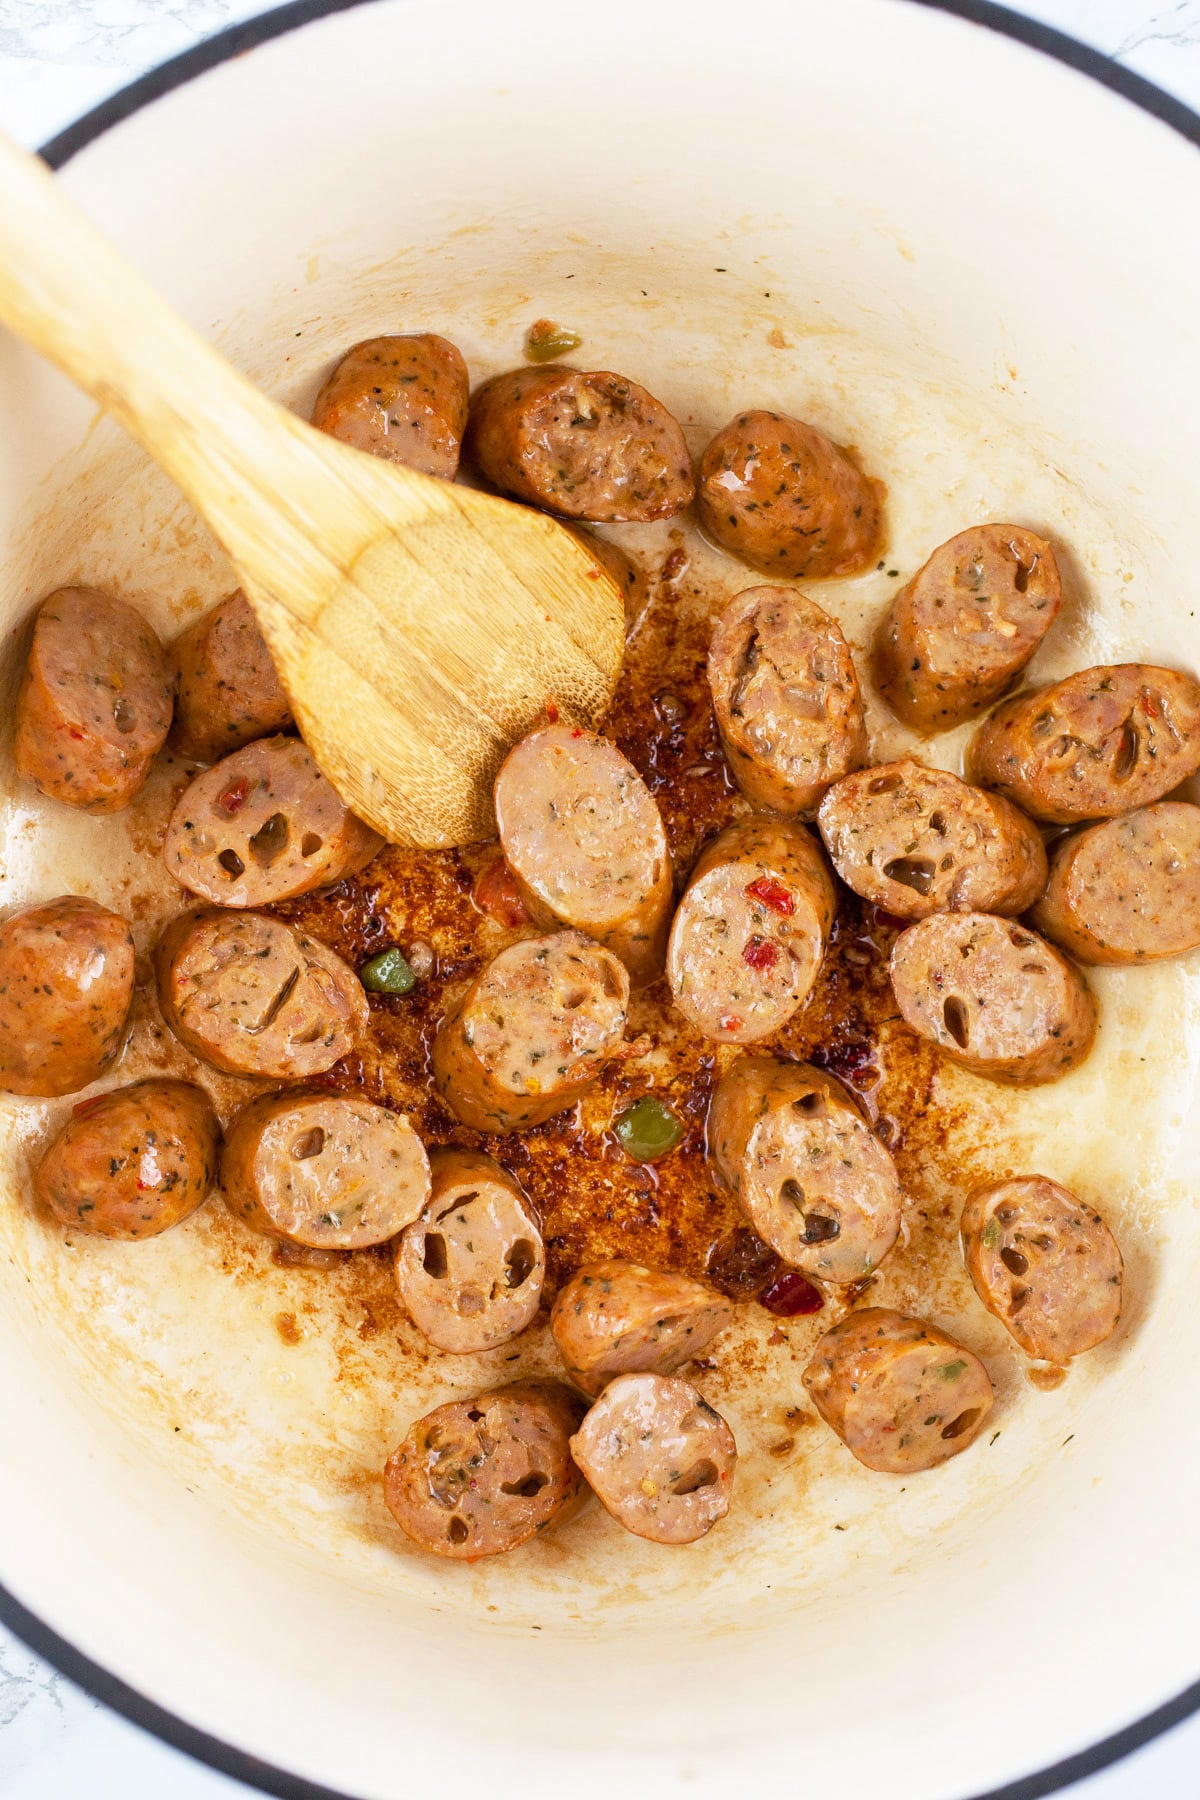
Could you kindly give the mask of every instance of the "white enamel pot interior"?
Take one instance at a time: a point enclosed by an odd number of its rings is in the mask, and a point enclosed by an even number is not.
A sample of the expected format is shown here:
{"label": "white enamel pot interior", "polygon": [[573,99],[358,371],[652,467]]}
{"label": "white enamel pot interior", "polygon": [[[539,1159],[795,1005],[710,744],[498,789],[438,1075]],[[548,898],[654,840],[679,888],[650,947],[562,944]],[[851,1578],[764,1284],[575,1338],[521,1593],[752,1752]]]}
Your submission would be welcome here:
{"label": "white enamel pot interior", "polygon": [[[1121,1334],[1052,1393],[1036,1392],[969,1295],[956,1326],[1001,1368],[997,1440],[906,1484],[867,1474],[817,1428],[792,1477],[772,1480],[759,1421],[800,1370],[730,1400],[745,1449],[736,1518],[690,1551],[650,1551],[595,1515],[497,1564],[464,1569],[423,1561],[388,1530],[368,1456],[375,1429],[320,1337],[290,1360],[270,1323],[279,1298],[225,1270],[199,1225],[144,1245],[64,1244],[28,1201],[28,1161],[70,1103],[0,1105],[1,1572],[10,1620],[92,1686],[165,1733],[278,1792],[392,1800],[436,1784],[537,1798],[665,1789],[700,1797],[755,1790],[954,1800],[1015,1783],[1028,1795],[1057,1784],[1200,1678],[1200,1428],[1185,1377],[1200,1356],[1199,960],[1148,970],[1098,975],[1102,1047],[1080,1074],[1036,1096],[1006,1097],[983,1120],[1018,1167],[1029,1157],[1101,1202],[1126,1248],[1130,1295]],[[461,343],[475,377],[517,360],[526,324],[543,313],[583,330],[589,366],[622,368],[665,398],[698,444],[742,404],[793,410],[855,445],[890,488],[892,565],[910,572],[940,539],[974,519],[1018,517],[1066,545],[1070,607],[1042,669],[1137,656],[1200,668],[1200,158],[1187,130],[1013,36],[907,0],[761,0],[752,7],[545,0],[380,1],[344,10],[290,9],[289,29],[115,109],[111,129],[81,131],[63,183],[188,317],[266,387],[303,409],[339,348],[372,331],[439,328]],[[70,579],[121,588],[166,631],[229,587],[221,556],[168,485],[68,385],[9,340],[0,342],[0,504],[5,716],[26,620],[44,592]],[[71,816],[14,784],[6,735],[0,767],[0,907],[73,889],[128,906],[145,950],[156,915],[137,826]],[[478,1379],[464,1363],[412,1376],[399,1358],[386,1378],[393,1442],[416,1411]],[[825,591],[859,645],[891,586],[875,574]]]}

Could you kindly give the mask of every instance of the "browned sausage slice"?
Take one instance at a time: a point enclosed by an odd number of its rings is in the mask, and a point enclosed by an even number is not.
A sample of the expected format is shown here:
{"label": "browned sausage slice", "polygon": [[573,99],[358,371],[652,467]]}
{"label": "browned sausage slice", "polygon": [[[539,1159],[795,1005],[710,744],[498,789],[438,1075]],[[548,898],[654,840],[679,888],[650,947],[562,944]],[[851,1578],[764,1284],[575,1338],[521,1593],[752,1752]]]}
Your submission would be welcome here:
{"label": "browned sausage slice", "polygon": [[647,521],[671,517],[690,503],[694,490],[691,462],[681,429],[659,400],[626,377],[606,371],[584,372],[562,365],[520,368],[487,381],[472,398],[466,450],[486,478],[505,493],[568,518],[598,522]]}
{"label": "browned sausage slice", "polygon": [[737,595],[719,618],[709,647],[708,676],[723,747],[738,784],[754,804],[791,816],[812,813],[830,783],[861,765],[868,753],[862,701],[851,653],[836,622],[809,598],[790,588],[756,587]]}
{"label": "browned sausage slice", "polygon": [[432,1055],[436,1085],[447,1105],[464,1124],[488,1133],[503,1133],[541,1122],[575,1103],[590,1088],[602,1066],[619,1051],[624,1035],[629,995],[629,976],[619,959],[577,932],[560,932],[511,944],[493,959],[439,1026]]}
{"label": "browned sausage slice", "polygon": [[125,808],[144,784],[153,761],[165,741],[172,717],[170,671],[158,637],[138,612],[120,600],[82,587],[65,587],[51,594],[40,607],[16,705],[15,757],[18,774],[49,796],[102,815]]}
{"label": "browned sausage slice", "polygon": [[431,1152],[432,1191],[423,1212],[402,1234],[395,1252],[395,1273],[401,1299],[419,1330],[437,1348],[455,1354],[478,1353],[508,1341],[524,1330],[537,1315],[545,1272],[545,1252],[538,1218],[516,1179],[491,1158],[456,1146]]}
{"label": "browned sausage slice", "polygon": [[440,1406],[415,1423],[384,1468],[384,1498],[404,1534],[423,1549],[447,1558],[470,1560],[511,1550],[572,1513],[584,1495],[581,1476],[567,1446],[582,1409],[568,1389],[554,1382],[524,1382]]}
{"label": "browned sausage slice", "polygon": [[163,852],[169,871],[181,885],[214,904],[231,907],[259,907],[330,884],[363,869],[383,845],[383,839],[350,812],[300,739],[280,736],[253,741],[194,779],[180,797],[167,829]]}
{"label": "browned sausage slice", "polygon": [[199,1058],[225,1073],[300,1081],[323,1073],[357,1046],[369,1023],[369,1004],[356,974],[333,951],[279,920],[252,913],[209,912],[181,916],[163,934],[156,952],[158,995],[164,1019],[181,1042]]}
{"label": "browned sausage slice", "polygon": [[1036,934],[1008,919],[981,913],[934,915],[906,929],[896,941],[891,958],[891,981],[903,1018],[913,1030],[941,1047],[955,1061],[980,1074],[1021,1086],[1055,1081],[1079,1065],[1091,1050],[1096,1028],[1096,1006],[1089,988],[1076,967]]}
{"label": "browned sausage slice", "polygon": [[985,1367],[975,1355],[933,1325],[888,1309],[870,1308],[855,1311],[820,1338],[802,1378],[818,1412],[862,1465],[882,1473],[905,1474],[932,1468],[970,1446],[981,1430],[993,1405],[993,1388]]}
{"label": "browned sausage slice", "polygon": [[1117,965],[1160,960],[1200,947],[1200,806],[1167,800],[1065,836],[1053,846],[1048,886],[1030,918],[1037,929],[1085,963]]}
{"label": "browned sausage slice", "polygon": [[1025,815],[998,795],[968,785],[953,774],[905,759],[849,774],[829,788],[819,808],[818,825],[826,847],[841,879],[859,895],[900,918],[919,919],[939,911],[984,911],[1016,916],[1031,906],[1046,885],[1047,861],[1041,835]]}
{"label": "browned sausage slice", "polygon": [[817,978],[836,906],[833,884],[815,840],[804,827],[780,821],[750,819],[728,827],[701,853],[674,919],[668,945],[667,974],[676,1007],[707,1037],[730,1043],[751,1043],[778,1031],[805,1001]]}
{"label": "browned sausage slice", "polygon": [[976,1188],[964,1207],[961,1224],[965,1260],[975,1289],[986,1307],[1003,1322],[1018,1344],[1031,1356],[1061,1364],[1106,1340],[1118,1326],[1122,1305],[1123,1259],[1112,1233],[1097,1213],[1065,1188],[1045,1177],[1031,1174]]}
{"label": "browned sausage slice", "polygon": [[240,588],[185,629],[172,646],[175,675],[175,716],[169,740],[173,749],[182,756],[212,763],[256,739],[281,732],[292,724],[289,702],[255,616]]}
{"label": "browned sausage slice", "polygon": [[673,895],[671,862],[660,812],[638,772],[609,740],[581,728],[555,724],[530,733],[510,751],[496,778],[494,796],[501,845],[531,917],[544,927],[565,926],[586,933],[622,959],[634,983],[643,986],[661,974]]}
{"label": "browned sausage slice", "polygon": [[221,1161],[221,1187],[228,1208],[256,1231],[319,1249],[355,1250],[390,1240],[418,1216],[430,1193],[430,1169],[424,1147],[408,1118],[354,1095],[285,1093],[261,1096],[241,1109],[230,1125]]}
{"label": "browned sausage slice", "polygon": [[219,1127],[209,1099],[199,1087],[178,1080],[152,1079],[82,1101],[43,1157],[35,1178],[35,1193],[65,1225],[114,1239],[138,1239],[154,1236],[185,1219],[203,1202],[216,1176]]}
{"label": "browned sausage slice", "polygon": [[124,919],[86,898],[68,896],[21,910],[0,924],[0,1091],[49,1097],[76,1092],[98,1078],[121,1048],[134,990],[134,948],[130,927]]}
{"label": "browned sausage slice", "polygon": [[1143,663],[1087,668],[1054,685],[1032,690],[1003,703],[978,730],[970,748],[971,778],[999,791],[1036,819],[1065,825],[1124,813],[1160,799],[1200,769],[1200,682],[1185,674]]}
{"label": "browned sausage slice", "polygon": [[970,528],[940,546],[898,594],[881,624],[874,645],[874,674],[879,689],[896,715],[915,730],[927,733],[948,729],[975,717],[1007,690],[1034,654],[1057,616],[1062,604],[1061,581],[1053,549],[1047,541],[1015,525],[989,524]]}
{"label": "browned sausage slice", "polygon": [[454,344],[432,332],[371,338],[351,347],[334,369],[319,392],[311,418],[315,427],[356,448],[438,477],[453,479],[457,470],[468,405],[469,381],[466,363]]}
{"label": "browned sausage slice", "polygon": [[705,1347],[730,1322],[734,1312],[729,1302],[706,1283],[669,1271],[655,1271],[628,1261],[615,1259],[584,1265],[559,1292],[551,1312],[551,1329],[571,1380],[590,1396],[597,1396],[615,1376],[635,1372],[673,1373]]}
{"label": "browned sausage slice", "polygon": [[779,577],[820,579],[858,574],[873,564],[883,547],[883,485],[865,475],[850,454],[814,427],[773,411],[754,410],[740,414],[711,439],[698,468],[697,510],[703,528],[722,548],[759,571]]}
{"label": "browned sausage slice", "polygon": [[604,1508],[634,1535],[662,1544],[679,1545],[699,1540],[729,1511],[737,1455],[736,1444],[728,1424],[691,1384],[677,1377],[646,1372],[620,1375],[606,1387],[571,1440],[571,1452]]}
{"label": "browned sausage slice", "polygon": [[835,1079],[809,1065],[751,1056],[739,1059],[722,1078],[713,1096],[708,1123],[709,1154],[719,1179],[733,1192],[757,1234],[789,1264],[828,1283],[857,1282],[878,1267],[897,1239],[902,1217],[902,1191],[892,1156],[873,1134],[853,1100]]}

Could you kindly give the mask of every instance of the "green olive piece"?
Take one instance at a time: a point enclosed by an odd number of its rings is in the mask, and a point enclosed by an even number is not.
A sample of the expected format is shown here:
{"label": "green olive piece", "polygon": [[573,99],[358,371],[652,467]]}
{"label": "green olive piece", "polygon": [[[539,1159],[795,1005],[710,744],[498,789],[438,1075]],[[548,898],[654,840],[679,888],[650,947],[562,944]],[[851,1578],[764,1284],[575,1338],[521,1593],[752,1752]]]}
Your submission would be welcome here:
{"label": "green olive piece", "polygon": [[662,1101],[650,1095],[637,1101],[618,1117],[614,1125],[615,1135],[628,1156],[640,1162],[653,1162],[671,1153],[685,1136],[685,1129],[679,1117]]}
{"label": "green olive piece", "polygon": [[527,360],[534,363],[550,362],[579,348],[583,341],[578,333],[544,318],[535,322],[526,333],[525,354]]}
{"label": "green olive piece", "polygon": [[413,970],[400,949],[393,947],[374,956],[364,963],[360,971],[360,979],[364,988],[370,992],[397,995],[406,995],[415,987],[416,977]]}

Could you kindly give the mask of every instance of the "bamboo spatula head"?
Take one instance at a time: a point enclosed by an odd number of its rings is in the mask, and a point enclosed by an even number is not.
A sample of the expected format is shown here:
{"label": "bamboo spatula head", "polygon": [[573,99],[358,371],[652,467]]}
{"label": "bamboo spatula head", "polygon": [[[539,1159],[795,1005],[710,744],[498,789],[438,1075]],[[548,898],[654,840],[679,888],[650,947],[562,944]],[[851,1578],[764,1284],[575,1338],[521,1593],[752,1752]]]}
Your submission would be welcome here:
{"label": "bamboo spatula head", "polygon": [[491,783],[506,750],[552,706],[566,722],[597,725],[609,701],[622,662],[623,606],[615,583],[565,527],[531,510],[373,458],[322,435],[261,395],[183,322],[58,188],[43,165],[0,136],[0,319],[58,365],[133,434],[194,502],[225,547],[253,604],[312,753],[349,805],[393,843],[434,846],[462,844],[492,834]]}

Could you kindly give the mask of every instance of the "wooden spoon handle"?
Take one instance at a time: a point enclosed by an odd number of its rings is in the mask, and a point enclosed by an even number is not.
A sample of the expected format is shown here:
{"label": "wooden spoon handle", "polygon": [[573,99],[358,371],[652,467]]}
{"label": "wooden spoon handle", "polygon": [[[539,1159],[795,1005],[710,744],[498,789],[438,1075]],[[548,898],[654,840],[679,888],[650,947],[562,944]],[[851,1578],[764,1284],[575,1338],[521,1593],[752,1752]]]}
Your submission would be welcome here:
{"label": "wooden spoon handle", "polygon": [[[0,319],[86,391],[142,444],[202,512],[237,563],[252,574],[269,574],[274,591],[302,612],[305,593],[326,586],[333,569],[313,567],[322,558],[304,524],[309,500],[321,495],[328,516],[332,474],[311,445],[312,430],[261,394],[190,328],[68,198],[41,162],[0,135]],[[339,545],[328,544],[329,562],[336,561]]]}

